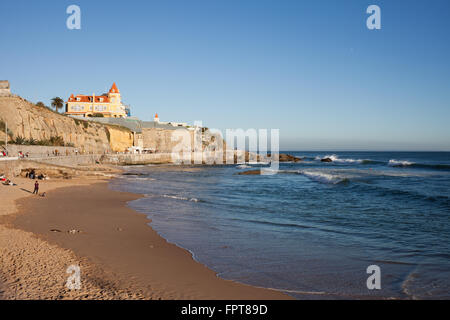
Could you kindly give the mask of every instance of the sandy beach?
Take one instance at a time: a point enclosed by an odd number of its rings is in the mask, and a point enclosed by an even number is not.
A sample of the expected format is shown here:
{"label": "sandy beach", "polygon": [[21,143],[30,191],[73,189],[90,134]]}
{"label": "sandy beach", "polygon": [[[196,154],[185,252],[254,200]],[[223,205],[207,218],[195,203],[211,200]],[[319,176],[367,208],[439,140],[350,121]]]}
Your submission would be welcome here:
{"label": "sandy beach", "polygon": [[[290,297],[280,292],[258,288],[218,278],[214,272],[194,260],[189,252],[169,243],[149,227],[147,217],[127,207],[127,202],[138,199],[139,195],[109,190],[107,179],[91,177],[86,179],[52,180],[41,182],[40,192],[46,192],[46,197],[32,196],[33,180],[21,178],[13,179],[17,186],[0,186],[0,196],[2,203],[0,222],[0,299],[289,299]],[[69,275],[66,271],[69,265],[78,265],[81,270],[81,290],[69,290],[65,285]]]}

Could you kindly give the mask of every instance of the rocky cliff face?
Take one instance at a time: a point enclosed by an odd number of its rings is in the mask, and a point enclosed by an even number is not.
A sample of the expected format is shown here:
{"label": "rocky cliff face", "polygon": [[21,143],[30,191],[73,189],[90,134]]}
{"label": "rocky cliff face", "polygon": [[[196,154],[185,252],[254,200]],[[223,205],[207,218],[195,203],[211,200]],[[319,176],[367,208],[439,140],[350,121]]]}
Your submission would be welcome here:
{"label": "rocky cliff face", "polygon": [[109,140],[112,151],[117,152],[123,152],[133,145],[133,133],[129,130],[125,128],[117,127],[111,125],[107,125],[106,129],[109,133]]}
{"label": "rocky cliff face", "polygon": [[[47,140],[53,137],[61,137],[66,144],[70,144],[78,148],[80,152],[93,153],[100,153],[114,151],[123,151],[134,143],[131,131],[125,128],[118,127],[91,122],[73,119],[56,113],[44,107],[39,107],[19,97],[0,97],[0,120],[8,124],[8,131],[10,131],[11,138],[22,137],[26,139]],[[0,142],[5,139],[5,130],[0,127]]]}

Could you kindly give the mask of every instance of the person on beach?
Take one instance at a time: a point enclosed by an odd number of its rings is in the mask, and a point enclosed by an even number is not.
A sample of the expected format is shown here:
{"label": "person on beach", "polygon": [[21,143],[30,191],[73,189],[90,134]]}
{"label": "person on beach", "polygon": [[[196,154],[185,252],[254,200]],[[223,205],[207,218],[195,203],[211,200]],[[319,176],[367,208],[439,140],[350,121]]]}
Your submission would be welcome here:
{"label": "person on beach", "polygon": [[39,188],[39,184],[37,180],[36,180],[34,189],[33,194],[38,194]]}

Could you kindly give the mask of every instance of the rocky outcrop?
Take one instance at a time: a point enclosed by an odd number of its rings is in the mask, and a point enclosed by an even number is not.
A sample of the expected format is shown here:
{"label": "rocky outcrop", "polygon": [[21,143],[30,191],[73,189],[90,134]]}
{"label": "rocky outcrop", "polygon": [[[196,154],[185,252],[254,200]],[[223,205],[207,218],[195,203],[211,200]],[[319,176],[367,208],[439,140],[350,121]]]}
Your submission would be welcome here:
{"label": "rocky outcrop", "polygon": [[[279,154],[279,162],[298,162],[302,161],[302,159],[289,154],[286,154],[283,153]],[[270,158],[271,156],[269,153],[268,157]]]}
{"label": "rocky outcrop", "polygon": [[[59,114],[45,107],[40,107],[33,104],[20,97],[15,96],[11,97],[0,97],[0,121],[7,124],[9,133],[11,138],[21,137],[26,139],[43,140],[47,140],[53,137],[61,137],[66,145],[74,146],[78,149],[80,153],[101,153],[113,151],[123,151],[133,144],[132,132],[127,129],[112,125],[107,125],[75,119]],[[0,140],[4,140],[5,132],[0,132]]]}
{"label": "rocky outcrop", "polygon": [[106,129],[108,133],[110,146],[113,152],[123,152],[133,145],[133,133],[127,129],[121,127],[110,125],[106,125]]}
{"label": "rocky outcrop", "polygon": [[321,162],[330,162],[334,161],[330,158],[325,158],[321,159]]}
{"label": "rocky outcrop", "polygon": [[251,170],[240,172],[239,171],[238,175],[261,175],[261,170],[259,169],[255,170]]}

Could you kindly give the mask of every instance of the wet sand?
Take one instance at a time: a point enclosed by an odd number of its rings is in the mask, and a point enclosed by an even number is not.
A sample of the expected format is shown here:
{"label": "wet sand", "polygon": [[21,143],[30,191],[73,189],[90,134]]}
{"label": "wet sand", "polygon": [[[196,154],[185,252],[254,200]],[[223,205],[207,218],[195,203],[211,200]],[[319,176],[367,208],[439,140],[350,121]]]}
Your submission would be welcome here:
{"label": "wet sand", "polygon": [[[7,285],[10,289],[3,292],[4,298],[11,298],[15,294],[10,290],[16,283],[15,297],[21,298],[68,299],[255,299],[291,299],[286,295],[276,291],[258,288],[218,278],[214,272],[203,265],[193,260],[190,252],[169,243],[161,237],[148,225],[149,221],[146,216],[127,207],[126,203],[140,197],[139,195],[109,190],[107,182],[88,183],[69,181],[70,187],[61,187],[64,182],[44,197],[30,196],[17,200],[18,212],[3,217],[2,222],[9,227],[0,226],[0,242],[10,246],[15,243],[15,238],[23,237],[27,238],[15,251],[23,249],[25,256],[19,257],[8,250],[2,250],[1,257],[9,268],[1,267],[0,271],[3,275],[0,281]],[[68,290],[65,286],[67,265],[80,265],[82,290]],[[47,271],[44,285],[40,275],[30,277],[33,267]],[[19,275],[11,278],[11,269]],[[27,242],[30,249],[23,247]],[[20,289],[17,295],[18,283]],[[19,259],[21,264],[17,266]]]}

